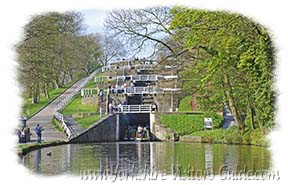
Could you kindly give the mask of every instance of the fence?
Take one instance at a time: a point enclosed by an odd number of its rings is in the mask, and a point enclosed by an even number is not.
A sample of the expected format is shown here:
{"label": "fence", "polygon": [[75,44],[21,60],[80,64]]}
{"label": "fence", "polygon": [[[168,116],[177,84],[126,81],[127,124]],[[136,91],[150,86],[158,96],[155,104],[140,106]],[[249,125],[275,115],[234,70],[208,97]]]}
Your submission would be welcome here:
{"label": "fence", "polygon": [[157,92],[155,87],[126,87],[128,88],[124,89],[124,93],[129,94],[154,94],[159,93],[158,90]]}
{"label": "fence", "polygon": [[158,79],[158,75],[133,75],[135,76],[131,76],[131,79],[134,81],[157,81]]}
{"label": "fence", "polygon": [[85,88],[81,89],[81,97],[87,97],[88,95],[88,97],[93,95],[98,94],[98,89],[94,88]]}
{"label": "fence", "polygon": [[118,111],[116,112],[121,113],[148,113],[152,112],[152,106],[150,105],[122,105],[118,107]]}
{"label": "fence", "polygon": [[107,83],[108,81],[108,77],[106,76],[95,76],[94,79],[95,84],[96,83],[100,83],[98,82],[103,83]]}
{"label": "fence", "polygon": [[54,115],[57,120],[61,122],[62,126],[62,127],[68,138],[71,138],[72,137],[72,133],[71,131],[65,122],[63,114],[62,114],[58,112],[56,112],[55,115]]}
{"label": "fence", "polygon": [[182,90],[179,88],[165,88],[147,87],[130,87],[124,88],[118,87],[120,88],[114,88],[110,89],[110,93],[115,94],[162,94],[166,92],[178,92]]}
{"label": "fence", "polygon": [[131,69],[133,68],[137,70],[137,69],[140,70],[154,70],[156,68],[160,68],[158,69],[164,70],[176,68],[178,68],[178,66],[171,66],[167,65],[165,66],[159,65],[159,66],[156,64],[147,64],[139,65],[141,64],[137,64],[133,65],[126,65],[118,66],[112,65],[102,66],[102,72],[114,70],[120,69],[121,70],[127,69]]}

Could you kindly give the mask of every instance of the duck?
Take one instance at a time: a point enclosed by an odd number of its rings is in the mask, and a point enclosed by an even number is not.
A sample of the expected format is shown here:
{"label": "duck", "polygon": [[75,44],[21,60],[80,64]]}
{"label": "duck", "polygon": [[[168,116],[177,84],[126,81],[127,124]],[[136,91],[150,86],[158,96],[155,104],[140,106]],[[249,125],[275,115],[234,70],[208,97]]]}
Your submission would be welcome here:
{"label": "duck", "polygon": [[52,154],[52,152],[50,150],[48,153],[47,151],[47,156],[51,156]]}

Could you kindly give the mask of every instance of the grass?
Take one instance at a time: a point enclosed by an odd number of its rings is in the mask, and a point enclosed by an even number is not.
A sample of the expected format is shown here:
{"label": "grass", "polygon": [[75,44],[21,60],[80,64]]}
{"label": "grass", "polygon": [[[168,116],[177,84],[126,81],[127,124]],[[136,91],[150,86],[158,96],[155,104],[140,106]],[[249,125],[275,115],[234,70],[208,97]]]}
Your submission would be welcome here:
{"label": "grass", "polygon": [[81,99],[82,99],[79,93],[74,97],[74,99],[60,112],[63,114],[67,115],[71,115],[75,113],[89,113],[94,112],[94,113],[98,111],[98,105],[96,104],[83,104],[81,103]]}
{"label": "grass", "polygon": [[[94,113],[98,112],[98,105],[96,101],[95,104],[82,104],[82,98],[80,95],[80,93],[78,93],[68,105],[62,110],[61,111],[62,114],[67,115],[71,115],[77,113]],[[87,128],[94,123],[100,119],[100,115],[95,115],[93,116],[89,116],[82,118],[76,118],[75,121],[79,123],[83,128]],[[84,88],[95,88],[94,78],[86,84]]]}
{"label": "grass", "polygon": [[189,115],[183,114],[179,115],[175,114],[165,114],[160,116],[161,122],[164,125],[169,127],[177,133],[177,134],[182,135],[188,135],[194,132],[203,130],[204,129],[203,124],[204,115]]}
{"label": "grass", "polygon": [[191,96],[186,96],[180,100],[179,107],[179,112],[187,112],[192,111],[190,104]]}
{"label": "grass", "polygon": [[100,115],[93,115],[95,116],[91,116],[82,118],[77,118],[75,119],[79,124],[81,127],[86,128],[87,128],[96,122],[101,119]]}
{"label": "grass", "polygon": [[200,114],[162,114],[161,116],[160,114],[161,123],[166,126],[170,127],[173,130],[179,135],[189,135],[195,132],[204,130],[204,118],[207,117],[212,117],[214,127],[216,127],[216,128],[220,125],[222,118],[222,117],[218,115]]}
{"label": "grass", "polygon": [[237,127],[232,127],[228,129],[222,129],[208,130],[195,132],[190,135],[195,136],[200,136],[202,141],[202,142],[215,143],[237,144],[246,144],[250,145],[267,146],[269,145],[267,138],[267,134],[262,134],[259,128],[245,133],[241,135],[238,131]]}
{"label": "grass", "polygon": [[63,132],[63,129],[61,125],[56,119],[57,118],[53,118],[51,122],[54,127],[57,131],[58,132]]}
{"label": "grass", "polygon": [[23,110],[21,114],[26,117],[30,117],[35,113],[48,104],[55,98],[63,92],[69,87],[77,81],[74,81],[67,84],[63,87],[62,88],[54,89],[49,91],[50,97],[50,99],[43,95],[41,95],[40,100],[37,104],[32,104],[32,99],[30,98],[25,99],[25,102],[22,108],[22,110]]}
{"label": "grass", "polygon": [[95,81],[94,83],[94,78],[90,80],[85,86],[85,88],[96,88]]}

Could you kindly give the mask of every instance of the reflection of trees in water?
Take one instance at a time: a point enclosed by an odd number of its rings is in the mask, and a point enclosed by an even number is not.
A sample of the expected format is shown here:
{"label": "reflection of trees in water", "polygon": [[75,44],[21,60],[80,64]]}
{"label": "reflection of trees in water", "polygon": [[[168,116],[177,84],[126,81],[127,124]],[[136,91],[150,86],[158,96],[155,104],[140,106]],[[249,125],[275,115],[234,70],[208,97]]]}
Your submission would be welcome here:
{"label": "reflection of trees in water", "polygon": [[205,148],[205,170],[210,173],[211,172],[213,172],[213,149],[212,145],[208,144],[206,144],[204,148]]}
{"label": "reflection of trees in water", "polygon": [[[97,172],[108,170],[121,170],[133,174],[141,174],[154,171],[171,174],[172,169],[181,173],[177,175],[191,176],[191,170],[204,172],[218,174],[221,167],[224,172],[231,171],[236,172],[245,168],[248,170],[266,170],[270,169],[270,154],[267,148],[251,146],[213,144],[174,143],[170,142],[142,143],[126,142],[128,143],[114,143],[92,144],[77,144],[67,145],[45,148],[31,152],[30,154],[23,157],[22,163],[34,172],[48,175],[53,174],[70,173],[79,175],[81,170],[91,170]],[[47,152],[51,152],[53,156],[46,156]]]}
{"label": "reflection of trees in water", "polygon": [[239,164],[239,145],[224,145],[224,153],[223,158],[224,160],[223,165],[223,172],[236,172]]}
{"label": "reflection of trees in water", "polygon": [[35,172],[38,173],[42,171],[40,171],[41,159],[41,150],[37,150],[36,152],[35,161],[34,166],[35,164]]}

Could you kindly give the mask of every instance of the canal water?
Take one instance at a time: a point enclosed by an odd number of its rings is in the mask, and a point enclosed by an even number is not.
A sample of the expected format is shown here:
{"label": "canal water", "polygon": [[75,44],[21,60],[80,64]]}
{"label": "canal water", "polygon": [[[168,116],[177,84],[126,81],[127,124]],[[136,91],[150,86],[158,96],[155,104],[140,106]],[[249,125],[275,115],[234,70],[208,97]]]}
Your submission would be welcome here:
{"label": "canal water", "polygon": [[[45,175],[54,175],[67,174],[83,176],[91,174],[98,175],[102,174],[110,176],[117,175],[132,176],[155,175],[190,176],[198,176],[217,175],[235,173],[248,172],[252,174],[258,171],[270,170],[271,166],[271,155],[268,149],[263,147],[240,145],[208,144],[185,143],[179,142],[144,142],[146,143],[124,142],[118,143],[70,144],[39,149],[31,152],[20,159],[21,163],[34,173]],[[51,152],[51,155],[47,154]]]}

